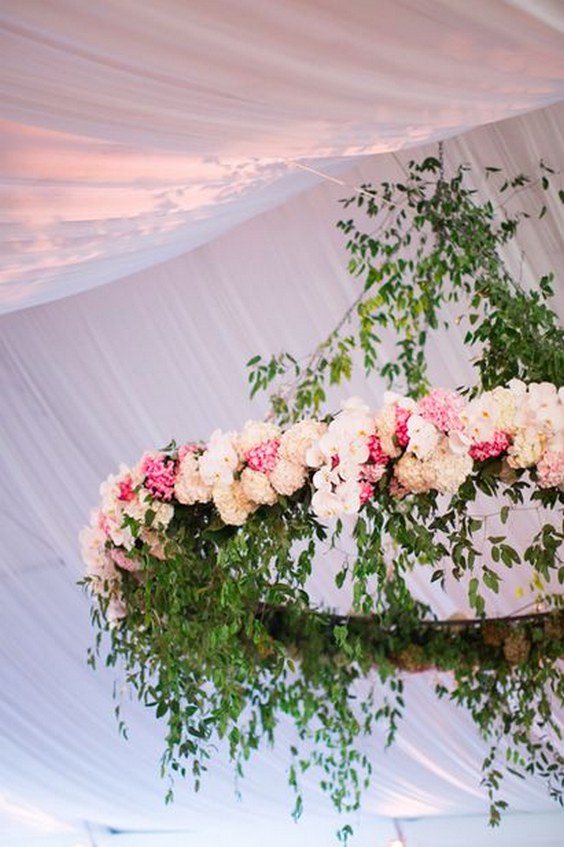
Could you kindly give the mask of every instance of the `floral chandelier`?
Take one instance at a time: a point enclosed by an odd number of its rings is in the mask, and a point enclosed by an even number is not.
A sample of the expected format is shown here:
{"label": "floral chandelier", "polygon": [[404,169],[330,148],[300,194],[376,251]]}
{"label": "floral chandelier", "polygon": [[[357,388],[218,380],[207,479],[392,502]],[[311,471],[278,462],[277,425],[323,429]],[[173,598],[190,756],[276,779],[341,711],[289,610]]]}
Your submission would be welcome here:
{"label": "floral chandelier", "polygon": [[[551,590],[555,575],[564,580],[558,552],[564,535],[553,520],[564,489],[564,390],[556,386],[563,369],[564,337],[549,306],[551,276],[543,277],[538,292],[524,293],[506,273],[498,251],[515,233],[521,217],[505,217],[498,226],[492,204],[479,205],[464,184],[464,167],[447,180],[441,156],[411,166],[406,184],[362,187],[351,201],[379,222],[378,234],[369,235],[349,221],[338,224],[348,236],[352,273],[365,276],[364,288],[335,330],[318,346],[304,367],[288,354],[249,361],[252,394],[291,372],[295,381],[274,391],[270,421],[248,421],[240,432],[214,431],[208,440],[145,453],[132,469],[123,465],[100,486],[101,504],[80,536],[87,586],[95,600],[91,615],[98,634],[89,659],[94,666],[107,636],[106,663],[121,666],[132,690],[168,726],[162,773],[193,777],[196,789],[220,738],[226,740],[238,774],[255,749],[274,740],[280,715],[290,716],[309,753],[290,747],[289,782],[296,794],[295,815],[301,814],[301,775],[312,766],[339,812],[357,809],[373,768],[358,742],[379,721],[386,721],[391,743],[404,708],[403,674],[435,669],[434,691],[466,708],[491,748],[483,763],[483,783],[490,799],[490,821],[496,824],[507,803],[499,796],[503,758],[509,771],[542,776],[555,800],[563,800],[564,761],[558,749],[561,731],[552,704],[564,702],[564,686],[558,662],[564,651],[564,614],[560,593]],[[477,360],[481,390],[458,392],[427,386],[424,351],[428,330],[438,325],[443,305],[464,298],[469,301],[467,346],[480,345]],[[378,325],[395,330],[399,352],[397,361],[378,368],[393,387],[402,376],[408,391],[385,393],[383,407],[375,412],[357,398],[346,400],[336,414],[320,414],[326,381],[337,384],[351,377],[354,349],[362,353],[366,373],[377,369]],[[444,587],[446,576],[467,577],[468,599],[476,617],[441,621],[409,592],[409,572],[429,567],[430,581]],[[306,588],[320,550],[334,548],[343,533],[354,546],[335,577],[336,587],[352,594],[352,610],[347,616],[313,606]],[[539,607],[532,615],[487,619],[484,593],[500,591],[500,568],[526,565],[532,573]],[[515,550],[502,530],[511,510],[537,507],[542,524],[524,551]],[[501,531],[493,536],[474,507],[479,498],[492,498]],[[499,188],[521,188],[528,180],[520,175]],[[543,191],[548,191],[551,169],[541,163]],[[347,336],[343,330],[354,317],[357,323]],[[347,823],[340,832],[345,841],[352,830]]]}
{"label": "floral chandelier", "polygon": [[528,470],[531,480],[543,490],[564,486],[564,391],[549,383],[527,385],[515,379],[506,387],[499,387],[469,401],[454,392],[437,388],[418,401],[388,393],[384,409],[375,414],[356,397],[343,403],[340,412],[328,420],[303,420],[283,430],[273,423],[248,421],[240,433],[214,431],[206,445],[192,443],[145,455],[133,469],[123,466],[101,486],[102,504],[82,534],[82,551],[92,590],[111,596],[113,617],[127,614],[119,590],[122,571],[142,571],[145,551],[157,559],[164,559],[168,529],[178,509],[209,503],[225,526],[241,526],[258,509],[281,504],[286,496],[308,504],[314,516],[325,519],[358,514],[370,500],[376,505],[379,496],[401,499],[409,495],[426,493],[455,494],[473,473],[477,478],[497,460],[499,478],[518,480],[517,471]]}

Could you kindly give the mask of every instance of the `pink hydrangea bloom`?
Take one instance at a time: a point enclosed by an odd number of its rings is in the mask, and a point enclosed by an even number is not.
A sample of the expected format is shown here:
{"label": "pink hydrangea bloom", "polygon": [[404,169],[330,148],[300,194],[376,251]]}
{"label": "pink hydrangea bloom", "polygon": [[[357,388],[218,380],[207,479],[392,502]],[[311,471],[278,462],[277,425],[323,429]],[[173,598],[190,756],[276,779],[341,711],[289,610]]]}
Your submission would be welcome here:
{"label": "pink hydrangea bloom", "polygon": [[119,491],[118,498],[121,501],[129,502],[134,499],[135,495],[132,477],[128,475],[125,479],[121,480],[118,484]]}
{"label": "pink hydrangea bloom", "polygon": [[148,491],[157,499],[167,501],[171,500],[174,492],[176,463],[168,457],[160,453],[155,454],[146,454],[143,458],[141,465],[141,473],[145,476],[144,484]]}
{"label": "pink hydrangea bloom", "polygon": [[409,442],[410,438],[407,427],[408,420],[411,417],[412,411],[396,404],[395,409],[395,416],[396,420],[395,429],[395,434],[399,447],[405,447]]}
{"label": "pink hydrangea bloom", "polygon": [[110,524],[107,516],[102,510],[98,510],[97,513],[95,522],[98,527],[108,538],[110,533]]}
{"label": "pink hydrangea bloom", "polygon": [[252,448],[246,453],[245,458],[248,467],[255,471],[261,472],[265,474],[269,474],[275,469],[278,459],[278,454],[280,443],[279,439],[272,439],[264,441]]}
{"label": "pink hydrangea bloom", "polygon": [[365,464],[360,467],[359,480],[361,482],[368,482],[373,484],[379,481],[385,473],[385,466],[381,464]]}
{"label": "pink hydrangea bloom", "polygon": [[538,462],[537,469],[539,487],[543,488],[556,487],[564,485],[564,450],[547,450]]}
{"label": "pink hydrangea bloom", "polygon": [[368,437],[368,443],[369,455],[374,464],[381,465],[386,465],[390,458],[387,453],[383,450],[379,437],[376,433]]}
{"label": "pink hydrangea bloom", "polygon": [[374,496],[374,487],[368,482],[361,482],[360,487],[360,505],[363,505]]}
{"label": "pink hydrangea bloom", "polygon": [[462,430],[463,426],[460,416],[464,403],[464,399],[453,392],[443,389],[434,389],[417,403],[417,413],[426,420],[432,423],[441,431],[445,433]]}
{"label": "pink hydrangea bloom", "polygon": [[139,562],[127,557],[123,551],[115,548],[110,549],[110,555],[114,563],[123,569],[132,572],[139,570]]}
{"label": "pink hydrangea bloom", "polygon": [[179,463],[189,453],[197,454],[202,453],[204,449],[204,445],[196,443],[189,443],[183,445],[179,447],[178,452],[178,457]]}
{"label": "pink hydrangea bloom", "polygon": [[478,442],[472,445],[469,450],[469,454],[472,459],[479,461],[485,461],[486,459],[498,456],[506,450],[507,450],[511,443],[511,438],[507,433],[501,430],[496,430],[493,439],[486,441]]}

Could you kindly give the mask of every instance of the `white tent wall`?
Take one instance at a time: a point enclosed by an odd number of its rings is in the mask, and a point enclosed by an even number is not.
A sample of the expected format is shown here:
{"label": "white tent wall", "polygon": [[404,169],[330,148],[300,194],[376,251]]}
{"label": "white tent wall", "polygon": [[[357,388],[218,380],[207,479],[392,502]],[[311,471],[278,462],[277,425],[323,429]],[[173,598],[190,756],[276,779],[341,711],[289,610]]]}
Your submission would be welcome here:
{"label": "white tent wall", "polygon": [[[305,815],[297,826],[289,820],[292,799],[286,780],[292,725],[283,723],[276,748],[258,751],[236,799],[232,768],[224,751],[214,760],[199,795],[179,782],[174,805],[164,806],[165,785],[158,773],[164,733],[152,715],[122,695],[130,740],[119,739],[111,699],[116,673],[86,667],[86,650],[92,641],[88,600],[75,585],[81,574],[77,536],[98,496],[98,483],[122,461],[134,462],[143,451],[176,439],[205,439],[216,426],[231,430],[266,410],[264,397],[250,403],[244,362],[252,355],[287,349],[303,356],[337,322],[356,291],[336,221],[342,213],[337,201],[364,181],[399,177],[408,158],[436,152],[436,141],[444,137],[447,168],[461,161],[528,172],[543,158],[561,172],[564,167],[564,6],[550,0],[379,0],[268,3],[246,0],[233,4],[217,0],[159,3],[0,0],[0,199],[5,214],[0,233],[0,587],[0,847],[184,847],[330,844],[340,822],[313,778],[305,783]],[[365,742],[375,762],[375,782],[354,822],[357,847],[384,845],[394,836],[393,817],[401,819],[409,847],[530,847],[560,847],[562,819],[540,781],[508,778],[503,792],[512,809],[499,830],[486,829],[487,800],[479,784],[484,747],[469,716],[448,702],[435,706],[432,672],[407,679],[408,711],[396,745],[384,752],[382,729]],[[564,265],[564,228],[555,206],[544,221],[527,223],[507,259],[525,285]],[[455,324],[429,345],[433,383],[450,388],[473,379]],[[532,599],[526,572],[505,573],[503,591],[487,600],[490,613],[507,613]],[[463,585],[437,595],[423,571],[413,576],[413,588],[443,616],[467,606]],[[312,597],[336,605],[332,558],[321,557],[311,585]],[[357,392],[378,407],[384,385],[358,377],[330,399]],[[509,521],[513,540],[521,546],[536,526],[534,515],[520,514]],[[382,355],[395,354],[387,338]]]}

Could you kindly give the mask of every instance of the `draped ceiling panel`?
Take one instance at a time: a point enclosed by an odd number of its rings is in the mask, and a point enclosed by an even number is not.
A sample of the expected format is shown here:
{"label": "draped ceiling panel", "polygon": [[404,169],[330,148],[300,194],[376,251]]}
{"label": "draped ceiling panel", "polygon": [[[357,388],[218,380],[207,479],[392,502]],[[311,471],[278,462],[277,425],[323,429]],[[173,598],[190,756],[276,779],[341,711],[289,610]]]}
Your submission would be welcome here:
{"label": "draped ceiling panel", "polygon": [[280,3],[257,0],[161,0],[154,2],[111,0],[89,4],[74,0],[1,0],[0,5],[0,202],[4,211],[0,231],[0,311],[7,311],[65,296],[113,280],[192,249],[230,227],[310,186],[313,178],[296,169],[296,160],[331,170],[345,167],[347,158],[399,149],[546,105],[564,98],[564,8],[559,0],[360,0],[345,4],[337,0],[290,0]]}
{"label": "draped ceiling panel", "polygon": [[[340,211],[336,201],[363,181],[399,176],[410,153],[401,149],[452,135],[467,127],[490,123],[445,143],[447,165],[462,161],[528,171],[542,158],[564,169],[564,74],[561,2],[359,2],[240,2],[142,3],[0,2],[0,115],[3,123],[0,189],[3,206],[0,301],[0,517],[0,847],[184,847],[330,844],[338,822],[313,780],[306,785],[306,814],[297,827],[287,821],[291,802],[285,775],[293,729],[285,724],[275,750],[263,749],[249,766],[241,801],[235,800],[231,766],[221,752],[198,796],[179,784],[174,805],[165,808],[158,766],[163,734],[151,715],[125,699],[130,741],[119,740],[113,716],[112,672],[92,673],[84,663],[90,637],[87,600],[74,585],[81,573],[76,536],[97,498],[98,483],[121,461],[134,462],[141,451],[177,439],[205,438],[216,425],[229,430],[264,412],[264,401],[249,402],[243,362],[252,355],[286,348],[303,355],[332,326],[355,295],[336,223]],[[483,823],[487,804],[478,784],[484,749],[468,717],[447,702],[436,708],[429,673],[407,680],[408,713],[396,747],[384,752],[381,731],[368,740],[377,775],[358,820],[357,847],[384,845],[395,834],[389,818],[401,817],[410,847],[558,846],[561,821],[542,784],[509,778],[505,793],[514,815],[493,835]],[[545,226],[524,229],[518,250],[507,257],[526,284],[549,270],[564,268],[562,219],[547,217]],[[432,340],[432,381],[450,387],[473,379],[455,329]],[[526,572],[505,573],[504,590],[488,600],[490,612],[509,612],[532,600]],[[466,606],[463,585],[437,596],[424,572],[413,574],[413,589],[445,616]],[[346,608],[333,589],[334,559],[322,555],[310,586],[313,598]],[[510,530],[517,546],[535,529],[537,516],[527,511],[511,518]],[[378,406],[383,385],[358,379],[350,389]],[[345,182],[346,188],[297,169],[296,162]],[[500,123],[491,121],[546,106]]]}

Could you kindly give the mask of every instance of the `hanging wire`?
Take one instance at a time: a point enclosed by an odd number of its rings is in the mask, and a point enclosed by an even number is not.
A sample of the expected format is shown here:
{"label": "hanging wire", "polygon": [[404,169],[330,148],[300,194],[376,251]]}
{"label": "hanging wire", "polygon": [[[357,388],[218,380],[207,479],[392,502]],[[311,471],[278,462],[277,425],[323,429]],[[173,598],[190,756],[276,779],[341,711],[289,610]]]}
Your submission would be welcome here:
{"label": "hanging wire", "polygon": [[438,144],[438,157],[440,164],[440,181],[444,181],[445,172],[444,157],[444,143],[441,139]]}
{"label": "hanging wire", "polygon": [[354,192],[368,197],[374,200],[374,193],[360,186],[353,185],[324,172],[293,159],[287,159],[286,162],[296,168],[320,177],[325,180],[331,182]]}

